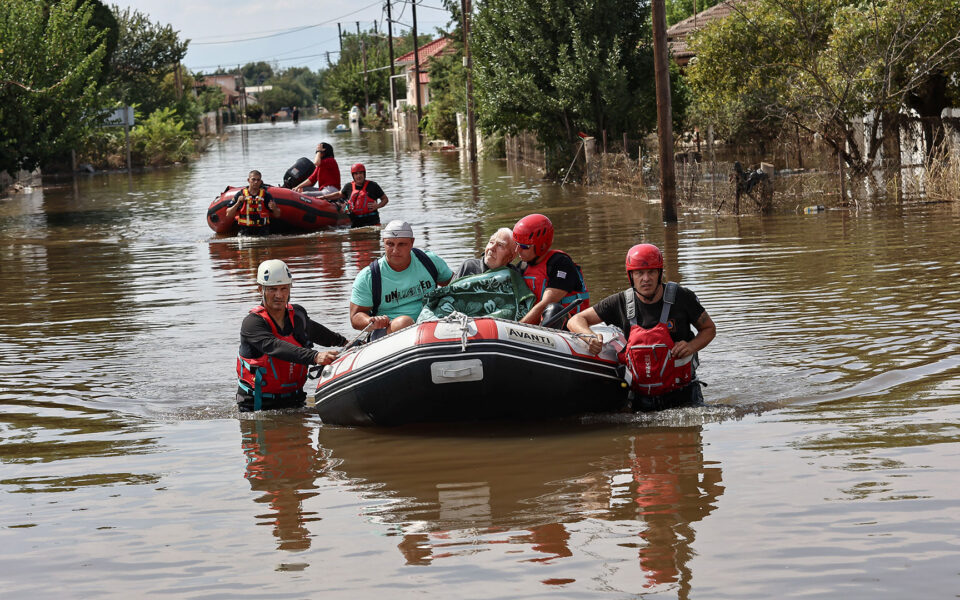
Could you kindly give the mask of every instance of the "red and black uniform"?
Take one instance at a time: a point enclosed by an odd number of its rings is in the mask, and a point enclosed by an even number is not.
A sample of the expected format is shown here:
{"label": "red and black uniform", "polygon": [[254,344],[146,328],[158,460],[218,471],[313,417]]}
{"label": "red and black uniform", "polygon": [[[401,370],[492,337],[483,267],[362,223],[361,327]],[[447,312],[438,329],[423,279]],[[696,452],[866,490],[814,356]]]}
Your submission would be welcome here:
{"label": "red and black uniform", "polygon": [[241,340],[237,364],[238,384],[237,400],[241,411],[295,407],[302,406],[306,396],[302,389],[306,380],[308,367],[313,364],[318,352],[310,347],[314,343],[324,346],[340,346],[348,343],[344,337],[309,319],[304,309],[298,305],[287,305],[287,319],[281,329],[262,305],[255,307],[245,318],[241,327]]}
{"label": "red and black uniform", "polygon": [[557,250],[548,250],[535,264],[521,263],[520,268],[526,283],[534,294],[536,303],[540,301],[546,288],[560,289],[568,293],[560,302],[565,306],[577,300],[583,300],[579,307],[569,314],[574,314],[589,307],[589,292],[585,284],[580,267],[564,252]]}
{"label": "red and black uniform", "polygon": [[[694,292],[678,285],[676,302],[670,306],[666,326],[673,341],[691,341],[695,338],[694,325],[705,311]],[[699,382],[694,381],[684,388],[659,396],[638,398],[634,400],[634,408],[639,410],[658,409],[691,404],[702,404],[702,395]],[[621,291],[603,299],[594,306],[594,311],[603,322],[620,328],[626,337],[630,336],[631,324],[627,314],[626,302]],[[638,297],[635,302],[637,325],[645,329],[652,329],[659,323],[663,307],[663,298],[652,304],[644,303]],[[629,292],[636,293],[630,288]]]}
{"label": "red and black uniform", "polygon": [[256,195],[251,195],[248,187],[245,187],[234,196],[234,202],[243,202],[235,217],[237,223],[240,227],[240,232],[250,234],[268,234],[271,214],[268,205],[273,199],[263,186]]}
{"label": "red and black uniform", "polygon": [[385,195],[382,188],[375,182],[367,180],[358,188],[353,180],[342,187],[341,194],[346,199],[350,210],[351,226],[356,227],[381,224],[379,214],[375,207],[377,202]]}

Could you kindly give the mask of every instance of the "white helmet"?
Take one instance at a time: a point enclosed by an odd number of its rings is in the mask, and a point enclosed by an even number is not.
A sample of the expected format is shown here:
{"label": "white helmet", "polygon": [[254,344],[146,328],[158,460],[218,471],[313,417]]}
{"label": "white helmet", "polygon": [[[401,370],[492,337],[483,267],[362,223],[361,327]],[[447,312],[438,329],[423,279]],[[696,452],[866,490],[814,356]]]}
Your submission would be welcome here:
{"label": "white helmet", "polygon": [[257,283],[262,286],[272,286],[292,284],[292,275],[288,267],[283,261],[276,259],[271,259],[261,263],[258,268],[257,279]]}

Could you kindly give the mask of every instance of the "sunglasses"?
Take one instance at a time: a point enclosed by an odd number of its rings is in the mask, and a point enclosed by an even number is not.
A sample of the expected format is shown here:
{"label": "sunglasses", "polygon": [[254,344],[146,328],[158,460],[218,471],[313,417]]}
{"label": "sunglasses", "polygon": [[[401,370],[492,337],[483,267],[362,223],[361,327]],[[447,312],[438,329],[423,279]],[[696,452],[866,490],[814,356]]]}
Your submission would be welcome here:
{"label": "sunglasses", "polygon": [[533,244],[525,244],[517,243],[517,246],[521,249],[529,249],[533,247]]}

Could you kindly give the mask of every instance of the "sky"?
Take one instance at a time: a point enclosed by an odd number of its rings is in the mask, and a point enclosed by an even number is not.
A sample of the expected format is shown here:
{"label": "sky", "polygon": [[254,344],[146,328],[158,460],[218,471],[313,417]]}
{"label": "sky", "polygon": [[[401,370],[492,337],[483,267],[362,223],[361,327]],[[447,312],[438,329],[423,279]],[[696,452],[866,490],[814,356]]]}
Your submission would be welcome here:
{"label": "sky", "polygon": [[[317,70],[327,67],[327,51],[332,62],[336,62],[339,48],[337,22],[341,24],[343,31],[355,33],[358,20],[362,31],[372,28],[375,21],[379,31],[386,31],[386,0],[234,0],[105,0],[104,4],[134,9],[148,16],[152,22],[171,26],[179,33],[180,39],[190,39],[184,65],[193,72],[211,72],[220,66],[228,68],[252,62],[265,61],[280,69],[298,66]],[[442,6],[441,0],[421,0],[416,3],[418,34],[435,34],[437,28],[447,29],[450,15]],[[412,23],[410,1],[392,0],[394,35],[409,30]]]}

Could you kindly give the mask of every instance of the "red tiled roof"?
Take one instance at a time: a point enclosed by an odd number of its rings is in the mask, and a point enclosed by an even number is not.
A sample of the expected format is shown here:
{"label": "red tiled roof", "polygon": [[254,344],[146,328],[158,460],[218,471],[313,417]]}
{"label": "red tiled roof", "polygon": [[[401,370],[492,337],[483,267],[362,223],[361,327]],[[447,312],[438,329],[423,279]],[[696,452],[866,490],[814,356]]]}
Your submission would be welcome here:
{"label": "red tiled roof", "polygon": [[672,54],[677,63],[681,65],[686,64],[695,54],[689,50],[687,43],[687,37],[692,33],[702,28],[707,24],[724,18],[737,11],[739,6],[749,0],[722,0],[719,3],[679,22],[668,28],[667,33],[668,44]]}
{"label": "red tiled roof", "polygon": [[[450,46],[452,39],[448,37],[441,37],[422,46],[418,49],[419,59],[421,67],[428,61],[430,57],[443,54],[450,54],[456,51]],[[415,65],[414,52],[411,51],[395,59],[394,65]]]}

